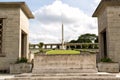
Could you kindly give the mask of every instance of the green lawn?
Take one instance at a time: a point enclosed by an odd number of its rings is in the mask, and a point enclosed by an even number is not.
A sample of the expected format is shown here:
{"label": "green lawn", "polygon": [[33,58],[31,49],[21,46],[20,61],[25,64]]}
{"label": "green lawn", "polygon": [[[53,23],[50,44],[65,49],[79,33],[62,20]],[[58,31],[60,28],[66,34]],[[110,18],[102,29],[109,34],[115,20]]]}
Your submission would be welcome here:
{"label": "green lawn", "polygon": [[45,53],[48,54],[80,54],[80,52],[79,51],[71,50],[51,50]]}

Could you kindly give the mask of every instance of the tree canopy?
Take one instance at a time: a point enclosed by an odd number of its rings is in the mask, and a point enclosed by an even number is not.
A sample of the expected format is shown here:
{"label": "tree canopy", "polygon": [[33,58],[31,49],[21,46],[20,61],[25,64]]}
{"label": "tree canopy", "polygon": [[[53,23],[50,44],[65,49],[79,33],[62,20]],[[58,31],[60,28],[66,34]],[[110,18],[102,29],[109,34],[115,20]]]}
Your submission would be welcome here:
{"label": "tree canopy", "polygon": [[98,36],[96,34],[92,34],[88,33],[86,34],[80,35],[77,40],[71,40],[70,43],[94,43],[92,42],[98,43]]}
{"label": "tree canopy", "polygon": [[39,48],[41,49],[43,47],[44,43],[42,42],[41,41],[38,45]]}

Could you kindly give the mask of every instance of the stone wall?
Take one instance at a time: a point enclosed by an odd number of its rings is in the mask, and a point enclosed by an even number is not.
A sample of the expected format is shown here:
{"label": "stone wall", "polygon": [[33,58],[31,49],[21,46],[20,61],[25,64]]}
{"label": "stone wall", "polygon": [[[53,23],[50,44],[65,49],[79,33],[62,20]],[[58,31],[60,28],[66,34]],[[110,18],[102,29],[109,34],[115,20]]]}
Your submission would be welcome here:
{"label": "stone wall", "polygon": [[2,70],[9,69],[9,65],[10,63],[14,63],[17,59],[19,54],[18,55],[19,51],[19,45],[18,47],[19,43],[18,44],[19,40],[19,14],[20,16],[19,12],[19,8],[13,7],[0,7],[0,18],[4,18],[3,21],[4,19],[3,24],[3,35],[2,50],[2,55],[3,55],[5,56],[0,56],[0,70]]}
{"label": "stone wall", "polygon": [[120,64],[120,6],[108,6],[107,9],[107,13],[108,17],[107,15],[108,19],[108,27],[109,33],[108,31],[109,37],[108,43],[109,41],[108,50],[108,56],[115,62],[119,62]]}
{"label": "stone wall", "polygon": [[36,56],[35,54],[34,63],[34,67],[32,72],[35,73],[61,73],[74,72],[72,73],[76,72],[80,73],[80,72],[84,73],[82,72],[92,72],[90,73],[95,72],[97,72],[96,67],[96,54],[89,54],[73,55],[41,55],[37,54]]}
{"label": "stone wall", "polygon": [[[12,64],[16,62],[18,58],[22,58],[21,57],[22,50],[21,47],[22,49],[21,43],[22,39],[21,38],[22,33],[26,34],[24,41],[25,39],[24,43],[23,41],[25,47],[24,48],[24,56],[22,56],[23,57],[27,57],[28,59],[28,48],[29,50],[28,45],[29,47],[28,40],[28,36],[27,36],[29,32],[28,31],[29,23],[28,19],[33,17],[28,15],[29,13],[32,14],[30,12],[24,3],[16,2],[17,3],[13,2],[14,3],[10,2],[7,3],[7,2],[4,3],[0,2],[0,18],[3,19],[3,32],[2,37],[3,35],[2,40],[2,53],[0,53],[0,71],[3,70],[9,70],[9,69],[10,64]],[[26,9],[26,13],[25,11]]]}
{"label": "stone wall", "polygon": [[[21,9],[20,10],[20,33],[23,31],[25,35],[26,33],[26,37],[24,38],[26,38],[24,42],[24,48],[25,46],[24,50],[25,54],[24,55],[27,59],[29,56],[28,57],[29,49],[29,37],[28,39],[29,35],[29,22],[27,17]],[[20,35],[20,41],[21,39],[21,34],[18,35]],[[21,42],[18,43],[21,44]],[[21,45],[18,46],[21,47]],[[19,57],[21,57],[20,55]],[[21,55],[21,52],[20,53]]]}
{"label": "stone wall", "polygon": [[[98,16],[98,25],[99,27],[98,27],[98,34],[99,34],[99,54],[100,54],[100,58],[104,57],[104,47],[103,47],[104,43],[103,43],[103,36],[102,36],[102,32],[106,31],[106,32],[108,32],[108,25],[107,25],[107,10],[105,9],[105,10],[100,12],[99,16]],[[107,36],[107,37],[109,37]],[[108,38],[107,39],[108,39]]]}
{"label": "stone wall", "polygon": [[[120,4],[117,3],[120,3],[120,0],[101,0],[100,4],[98,6],[93,15],[93,17],[98,17],[98,27],[99,35],[99,39],[100,47],[99,45],[100,51],[99,49],[101,56],[101,58],[107,57],[111,58],[113,62],[119,62],[119,66],[120,64]],[[106,47],[104,46],[106,43]],[[106,41],[105,39],[106,37]]]}
{"label": "stone wall", "polygon": [[114,62],[119,62],[120,64],[119,60],[120,62],[120,53],[119,55],[120,50],[119,52],[120,46],[120,36],[119,38],[120,34],[119,32],[120,28],[119,26],[120,24],[120,13],[119,15],[120,11],[120,6],[109,6],[105,8],[104,11],[101,11],[98,17],[98,24],[99,28],[98,26],[99,35],[100,51],[101,56],[105,55],[104,54],[104,49],[103,51],[104,46],[103,48],[104,43],[102,42],[103,38],[102,35],[101,37],[102,32],[106,31],[106,35],[107,49],[106,47],[107,52],[107,56],[111,58]]}

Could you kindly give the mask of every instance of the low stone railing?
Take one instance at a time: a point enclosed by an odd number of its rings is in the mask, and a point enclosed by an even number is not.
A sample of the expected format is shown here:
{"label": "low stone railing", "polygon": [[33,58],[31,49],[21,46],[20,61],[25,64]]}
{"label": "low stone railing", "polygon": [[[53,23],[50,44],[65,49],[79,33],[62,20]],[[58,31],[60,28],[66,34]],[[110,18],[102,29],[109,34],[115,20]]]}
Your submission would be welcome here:
{"label": "low stone railing", "polygon": [[[98,49],[99,48],[99,44],[97,43],[65,43],[64,45],[66,49]],[[59,48],[63,45],[60,43],[56,44],[44,44],[43,47],[45,49],[61,49]],[[30,44],[29,48],[32,49],[38,49],[39,48],[39,44]]]}

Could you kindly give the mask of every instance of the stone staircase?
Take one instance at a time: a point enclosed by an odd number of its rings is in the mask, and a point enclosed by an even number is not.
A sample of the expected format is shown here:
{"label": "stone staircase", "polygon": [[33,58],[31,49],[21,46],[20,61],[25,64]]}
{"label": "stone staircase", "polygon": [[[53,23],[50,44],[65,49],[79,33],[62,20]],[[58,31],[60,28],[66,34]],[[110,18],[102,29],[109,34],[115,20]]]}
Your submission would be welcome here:
{"label": "stone staircase", "polygon": [[5,79],[6,80],[120,80],[120,77],[116,77],[116,74],[99,74],[97,73],[96,64],[96,55],[92,54],[85,54],[83,55],[36,55],[34,61],[34,67],[32,73],[26,74],[17,75],[13,78]]}
{"label": "stone staircase", "polygon": [[104,74],[90,73],[47,73],[45,74],[28,74],[16,75],[15,78],[5,79],[6,80],[120,80],[120,77],[116,77],[116,75],[114,74]]}

